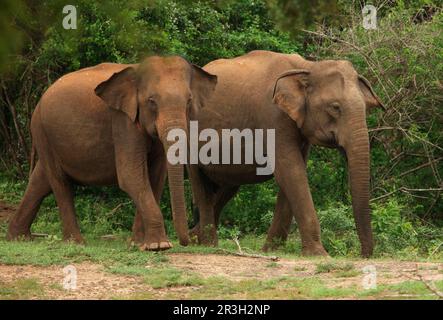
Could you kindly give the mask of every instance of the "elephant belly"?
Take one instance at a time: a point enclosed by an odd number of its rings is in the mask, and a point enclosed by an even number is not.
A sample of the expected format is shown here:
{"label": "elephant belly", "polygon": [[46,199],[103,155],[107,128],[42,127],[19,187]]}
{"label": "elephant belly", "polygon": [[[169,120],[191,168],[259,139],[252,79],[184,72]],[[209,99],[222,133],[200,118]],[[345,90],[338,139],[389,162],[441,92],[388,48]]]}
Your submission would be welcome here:
{"label": "elephant belly", "polygon": [[58,113],[50,109],[56,109],[47,106],[42,115],[42,127],[45,133],[47,145],[43,146],[39,146],[39,152],[48,153],[53,156],[49,157],[71,178],[77,183],[87,185],[111,185],[117,183],[115,164],[114,149],[112,138],[111,119],[108,110],[101,106],[85,108],[75,107],[71,106],[68,108],[57,108]]}
{"label": "elephant belly", "polygon": [[69,126],[62,132],[58,131],[59,136],[51,139],[50,144],[63,171],[71,178],[79,184],[88,185],[111,185],[117,183],[114,153],[114,149],[111,138],[111,133],[109,132],[108,137],[103,137],[103,132],[89,128],[83,128],[84,132],[80,135],[70,130]]}
{"label": "elephant belly", "polygon": [[219,185],[228,185],[239,186],[245,184],[254,184],[263,182],[271,179],[274,175],[257,175],[256,170],[257,167],[254,165],[221,165],[212,164],[208,165],[204,165],[200,166],[201,171],[212,181]]}

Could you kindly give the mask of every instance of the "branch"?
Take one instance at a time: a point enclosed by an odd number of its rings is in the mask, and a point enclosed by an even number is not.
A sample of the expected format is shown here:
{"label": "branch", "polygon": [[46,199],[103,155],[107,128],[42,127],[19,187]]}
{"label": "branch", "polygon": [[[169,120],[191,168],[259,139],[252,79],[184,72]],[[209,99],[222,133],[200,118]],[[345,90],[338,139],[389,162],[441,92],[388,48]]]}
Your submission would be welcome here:
{"label": "branch", "polygon": [[381,196],[371,199],[370,202],[373,202],[382,199],[391,195],[399,191],[407,193],[412,192],[431,192],[436,191],[438,192],[443,191],[443,188],[437,188],[419,189],[413,189],[405,187],[400,187],[400,188]]}
{"label": "branch", "polygon": [[7,90],[3,81],[2,81],[1,85],[3,89],[5,100],[8,106],[11,113],[14,125],[20,142],[22,146],[24,152],[29,162],[30,157],[28,148],[26,142],[24,138],[24,135],[19,125],[18,120],[16,109],[14,105],[11,102],[7,93]]}
{"label": "branch", "polygon": [[256,258],[265,259],[273,261],[278,261],[279,259],[279,257],[275,256],[268,256],[256,254],[251,254],[243,252],[243,251],[240,245],[239,241],[237,237],[234,237],[233,240],[237,246],[238,250],[237,252],[233,252],[225,249],[218,249],[218,250],[228,254],[238,256],[245,257]]}
{"label": "branch", "polygon": [[117,206],[107,213],[106,212],[106,216],[112,215],[122,207],[125,205],[127,205],[131,203],[133,201],[127,201],[129,202],[124,202],[117,205]]}
{"label": "branch", "polygon": [[[443,293],[439,291],[431,281],[426,281],[422,275],[419,272],[418,264],[416,264],[416,268],[414,273],[415,275],[418,279],[420,281],[433,293],[441,299],[443,299]],[[417,280],[408,275],[405,275],[409,278],[415,280]]]}
{"label": "branch", "polygon": [[217,250],[227,254],[232,255],[244,257],[256,258],[265,259],[273,261],[279,261],[280,258],[276,256],[268,256],[256,254],[252,254],[236,252],[231,251],[224,249],[219,249]]}

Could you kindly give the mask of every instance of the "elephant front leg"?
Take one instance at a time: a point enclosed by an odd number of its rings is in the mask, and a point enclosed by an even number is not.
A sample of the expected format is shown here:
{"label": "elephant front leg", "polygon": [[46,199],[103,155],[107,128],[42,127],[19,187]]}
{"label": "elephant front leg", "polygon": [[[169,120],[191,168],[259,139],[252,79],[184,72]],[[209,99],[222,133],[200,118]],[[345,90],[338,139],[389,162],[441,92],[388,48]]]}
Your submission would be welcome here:
{"label": "elephant front leg", "polygon": [[[168,239],[165,230],[163,217],[157,202],[151,188],[150,183],[143,183],[141,180],[133,179],[129,182],[123,177],[119,182],[120,187],[129,195],[136,205],[137,211],[133,227],[134,235],[134,242],[138,245],[141,250],[152,251],[166,250],[172,247],[171,243]],[[143,172],[139,174],[143,177]]]}
{"label": "elephant front leg", "polygon": [[[140,249],[150,251],[167,250],[173,246],[166,236],[163,217],[160,210],[159,205],[151,186],[146,163],[143,159],[139,159],[134,162],[134,160],[128,161],[126,166],[117,167],[119,186],[129,195],[136,205],[137,211],[133,226],[134,236],[134,241],[138,244]],[[132,165],[132,164],[141,163],[138,165]]]}
{"label": "elephant front leg", "polygon": [[143,234],[143,238],[139,240],[139,248],[142,250],[149,250],[154,251],[170,249],[172,246],[166,235],[163,218],[151,184],[151,180],[148,170],[148,154],[152,144],[143,133],[132,126],[127,126],[125,132],[118,132],[118,126],[113,124],[113,137],[115,145],[115,153],[116,167],[119,187],[129,195],[134,202],[137,210],[137,216],[134,223],[135,229],[139,232],[137,235]]}
{"label": "elephant front leg", "polygon": [[[151,185],[154,196],[157,203],[159,206],[164,187],[166,176],[166,158],[162,147],[160,143],[156,144],[153,144],[149,156],[148,166],[149,178],[149,182]],[[132,229],[133,236],[132,237],[132,241],[137,244],[143,243],[145,235],[145,232],[142,218],[141,213],[137,210]]]}
{"label": "elephant front leg", "polygon": [[152,193],[149,189],[141,191],[136,202],[137,210],[140,214],[144,231],[143,243],[138,246],[142,250],[153,251],[166,250],[172,248],[172,243],[168,239],[165,230],[163,217],[156,201]]}
{"label": "elephant front leg", "polygon": [[297,224],[299,228],[302,242],[302,254],[307,256],[318,255],[328,255],[321,242],[320,227],[314,206],[309,186],[304,161],[301,152],[294,145],[286,147],[286,151],[281,157],[277,157],[275,175],[277,181],[282,191],[288,200],[290,208],[295,217]]}

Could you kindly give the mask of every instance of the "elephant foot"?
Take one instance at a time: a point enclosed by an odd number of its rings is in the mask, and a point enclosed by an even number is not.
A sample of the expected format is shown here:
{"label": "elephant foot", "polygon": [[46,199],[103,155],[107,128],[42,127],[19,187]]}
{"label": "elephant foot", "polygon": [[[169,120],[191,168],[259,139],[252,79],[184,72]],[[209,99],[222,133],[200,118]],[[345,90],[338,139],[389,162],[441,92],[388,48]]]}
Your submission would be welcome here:
{"label": "elephant foot", "polygon": [[144,233],[140,232],[134,232],[132,237],[131,238],[131,242],[138,245],[142,244],[144,241]]}
{"label": "elephant foot", "polygon": [[192,244],[198,244],[199,240],[199,232],[200,234],[199,228],[199,224],[196,224],[189,232],[189,237]]}
{"label": "elephant foot", "polygon": [[218,246],[218,242],[217,231],[214,225],[210,224],[202,228],[198,228],[199,233],[198,234],[198,240],[199,244],[206,246]]}
{"label": "elephant foot", "polygon": [[10,228],[7,233],[6,238],[8,241],[27,240],[32,240],[32,236],[30,231],[29,229],[23,230],[16,228]]}
{"label": "elephant foot", "polygon": [[329,255],[326,250],[325,250],[321,244],[314,244],[316,245],[303,246],[302,251],[302,255],[305,256],[329,256]]}
{"label": "elephant foot", "polygon": [[138,246],[141,251],[162,251],[167,250],[173,247],[172,243],[168,241],[163,241],[161,242],[145,242]]}
{"label": "elephant foot", "polygon": [[64,235],[63,239],[67,242],[72,242],[76,244],[83,245],[87,244],[83,237],[79,234],[67,234],[69,235]]}
{"label": "elephant foot", "polygon": [[373,253],[373,248],[371,247],[369,248],[362,248],[361,251],[361,256],[366,259],[367,259],[371,257]]}
{"label": "elephant foot", "polygon": [[275,237],[277,238],[267,239],[266,241],[263,247],[262,246],[262,251],[266,252],[270,251],[274,251],[281,247],[285,244],[286,240],[279,237]]}

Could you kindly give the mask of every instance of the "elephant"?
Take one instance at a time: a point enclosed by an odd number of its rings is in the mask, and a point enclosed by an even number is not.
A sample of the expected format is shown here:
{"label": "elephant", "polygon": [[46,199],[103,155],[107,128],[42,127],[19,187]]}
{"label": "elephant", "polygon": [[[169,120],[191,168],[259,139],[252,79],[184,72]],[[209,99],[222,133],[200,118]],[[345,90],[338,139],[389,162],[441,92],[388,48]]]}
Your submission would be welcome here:
{"label": "elephant", "polygon": [[[191,237],[196,235],[200,244],[217,245],[216,229],[221,211],[226,204],[237,192],[241,185],[259,183],[274,177],[279,187],[274,217],[263,250],[271,249],[281,240],[286,240],[293,216],[300,231],[303,255],[328,255],[321,242],[320,227],[309,188],[306,169],[306,160],[311,144],[340,150],[346,157],[348,168],[353,211],[357,231],[361,245],[361,254],[365,257],[372,255],[374,247],[369,204],[370,190],[370,153],[366,114],[367,109],[384,106],[365,78],[357,73],[350,61],[340,60],[309,61],[296,54],[285,54],[266,51],[253,51],[242,56],[230,59],[220,59],[211,62],[202,68],[218,77],[218,83],[214,93],[207,102],[205,111],[197,116],[199,131],[210,128],[220,131],[226,128],[275,130],[275,168],[272,175],[256,175],[257,163],[229,165],[213,163],[205,164],[191,164],[189,169],[195,204],[198,210],[199,222],[191,232]],[[241,147],[244,155],[245,146],[244,142]]]}
{"label": "elephant", "polygon": [[55,197],[61,216],[64,239],[84,243],[75,215],[72,184],[98,186],[117,185],[128,194],[135,204],[137,213],[133,226],[133,238],[141,250],[165,250],[173,247],[166,234],[162,215],[158,205],[167,173],[169,183],[174,225],[181,245],[186,246],[189,242],[188,228],[184,192],[184,166],[167,163],[165,152],[171,143],[167,138],[167,132],[175,127],[187,131],[188,119],[201,108],[216,86],[218,78],[179,56],[152,56],[145,59],[139,64],[126,64],[104,63],[70,73],[62,77],[49,87],[40,100],[32,116],[31,125],[33,147],[38,157],[23,198],[16,213],[8,224],[7,239],[31,238],[30,228],[43,199],[52,192]]}

